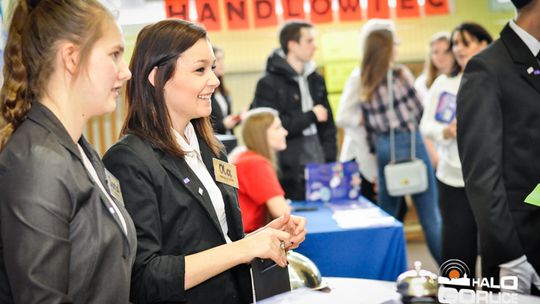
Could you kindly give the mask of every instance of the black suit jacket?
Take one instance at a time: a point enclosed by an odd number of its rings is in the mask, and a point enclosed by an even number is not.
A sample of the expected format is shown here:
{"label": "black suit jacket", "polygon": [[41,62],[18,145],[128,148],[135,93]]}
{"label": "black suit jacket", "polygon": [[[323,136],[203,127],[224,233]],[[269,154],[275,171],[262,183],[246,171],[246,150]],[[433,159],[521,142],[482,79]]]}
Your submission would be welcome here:
{"label": "black suit jacket", "polygon": [[211,100],[211,105],[212,109],[211,116],[212,123],[215,133],[220,134],[227,134],[227,131],[234,131],[232,130],[227,130],[223,122],[224,118],[231,114],[232,112],[230,97],[223,95],[226,101],[228,108],[228,112],[224,113],[219,105],[219,104],[214,95],[212,95]]}
{"label": "black suit jacket", "polygon": [[[184,256],[209,249],[226,243],[207,190],[190,168],[184,159],[171,156],[134,135],[128,135],[110,149],[104,157],[104,163],[120,180],[126,207],[133,219],[137,231],[138,243],[137,255],[133,271],[131,300],[136,303],[251,303],[251,285],[248,265],[240,265],[222,273],[186,291],[184,289]],[[236,189],[224,184],[216,183],[223,194],[230,238],[233,242],[243,237],[243,230]],[[200,148],[203,160],[211,175],[214,176],[212,162],[213,154],[203,140],[199,140]],[[225,155],[219,155],[220,160],[226,160]],[[203,195],[199,194],[199,189],[203,189]]]}
{"label": "black suit jacket", "polygon": [[498,265],[515,259],[524,254],[540,274],[540,208],[523,202],[526,197],[540,181],[540,100],[540,75],[534,75],[531,70],[540,70],[540,65],[524,43],[507,24],[501,33],[501,37],[481,53],[470,60],[465,71],[457,98],[458,145],[465,182],[466,191],[478,225],[481,245],[481,252],[484,264],[498,271]]}
{"label": "black suit jacket", "polygon": [[[109,211],[112,206],[87,172],[83,164],[79,150],[63,126],[50,110],[39,103],[34,103],[26,119],[12,136],[7,146],[0,154],[0,303],[94,303],[99,304],[128,303],[131,271],[135,256],[136,244],[135,230],[132,221],[120,201],[115,201],[127,224],[127,236],[122,228],[119,217]],[[103,185],[107,189],[107,180],[101,159],[82,137],[79,142],[91,161]]]}

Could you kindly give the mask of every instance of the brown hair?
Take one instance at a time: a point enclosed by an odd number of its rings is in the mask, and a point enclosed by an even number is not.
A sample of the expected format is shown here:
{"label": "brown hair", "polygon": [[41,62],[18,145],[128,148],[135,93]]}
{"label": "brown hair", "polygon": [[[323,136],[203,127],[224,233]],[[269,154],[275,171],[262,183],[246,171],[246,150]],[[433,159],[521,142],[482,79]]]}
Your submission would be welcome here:
{"label": "brown hair", "polygon": [[54,71],[54,62],[59,41],[64,40],[72,42],[80,47],[80,54],[77,75],[86,68],[87,62],[95,42],[102,37],[105,22],[114,20],[113,15],[97,1],[93,0],[84,1],[54,0],[31,1],[19,0],[15,5],[11,15],[4,55],[4,62],[3,71],[4,81],[0,94],[0,112],[3,119],[0,125],[0,151],[4,147],[11,135],[22,122],[30,109],[32,101],[40,99],[43,95],[50,77]]}
{"label": "brown hair", "polygon": [[[431,39],[429,45],[429,51],[426,59],[424,68],[424,72],[426,76],[426,87],[429,89],[435,80],[440,74],[437,68],[433,63],[431,59],[431,55],[434,44],[441,42],[448,42],[448,47],[447,51],[451,53],[452,57],[454,56],[450,47],[451,42],[450,41],[450,37],[449,33],[445,32],[439,32],[434,35]],[[449,76],[454,76],[458,74],[460,70],[460,68],[456,60],[454,58],[454,62],[451,70],[450,71]]]}
{"label": "brown hair", "polygon": [[[207,39],[207,33],[203,28],[195,24],[179,19],[168,19],[146,26],[139,32],[130,64],[130,69],[133,77],[127,82],[126,100],[127,104],[127,116],[120,134],[134,134],[144,139],[169,154],[183,158],[185,153],[178,144],[172,131],[172,122],[164,98],[164,87],[168,80],[172,78],[175,72],[177,58],[201,39]],[[214,136],[209,116],[191,120],[195,130],[209,146],[217,156],[223,148]],[[155,80],[153,87],[148,80],[148,76],[156,67]]]}
{"label": "brown hair", "polygon": [[303,20],[292,20],[285,23],[282,27],[279,33],[279,40],[281,48],[285,54],[288,54],[288,42],[291,41],[299,42],[301,37],[301,28],[312,28],[313,26],[312,24]]}
{"label": "brown hair", "polygon": [[242,135],[246,146],[249,150],[253,151],[269,160],[275,170],[277,170],[277,166],[275,152],[270,147],[268,140],[267,131],[275,120],[277,116],[270,112],[263,112],[250,115],[243,123]]}
{"label": "brown hair", "polygon": [[[463,22],[454,28],[450,35],[451,39],[450,40],[450,49],[453,49],[454,45],[454,36],[459,35],[462,40],[464,45],[468,47],[468,46],[471,41],[466,39],[465,33],[468,33],[469,37],[479,42],[485,41],[488,46],[493,40],[492,36],[489,33],[483,26],[477,23],[473,22]],[[461,70],[466,67],[459,67],[459,70],[453,76],[457,75]]]}
{"label": "brown hair", "polygon": [[[219,87],[216,90],[220,92],[223,96],[229,96],[229,91],[225,84],[223,79],[223,75],[218,76],[216,75],[220,83]],[[224,54],[224,52],[222,48],[216,45],[213,45],[212,47],[214,54],[218,53],[219,52]]]}
{"label": "brown hair", "polygon": [[390,64],[393,52],[394,42],[393,35],[391,31],[383,29],[384,30],[376,30],[372,32],[366,37],[364,45],[363,56],[361,63],[361,79],[360,81],[362,96],[360,96],[361,100],[366,101],[370,101],[376,88],[385,77],[387,72],[390,68]]}

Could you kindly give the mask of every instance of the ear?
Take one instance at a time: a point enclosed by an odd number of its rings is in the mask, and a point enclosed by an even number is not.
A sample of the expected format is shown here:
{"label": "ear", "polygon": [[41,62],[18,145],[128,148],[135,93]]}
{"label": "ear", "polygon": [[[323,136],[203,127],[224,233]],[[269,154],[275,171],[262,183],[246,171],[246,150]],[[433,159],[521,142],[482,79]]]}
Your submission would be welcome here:
{"label": "ear", "polygon": [[289,52],[290,53],[294,46],[298,44],[299,43],[293,40],[289,40],[287,43],[287,48]]}
{"label": "ear", "polygon": [[64,67],[69,73],[73,75],[76,73],[79,61],[79,55],[80,53],[78,47],[74,44],[70,42],[65,42],[60,45],[59,50],[62,63]]}
{"label": "ear", "polygon": [[148,76],[148,80],[151,84],[154,88],[155,86],[155,78],[157,71],[157,67],[154,67]]}

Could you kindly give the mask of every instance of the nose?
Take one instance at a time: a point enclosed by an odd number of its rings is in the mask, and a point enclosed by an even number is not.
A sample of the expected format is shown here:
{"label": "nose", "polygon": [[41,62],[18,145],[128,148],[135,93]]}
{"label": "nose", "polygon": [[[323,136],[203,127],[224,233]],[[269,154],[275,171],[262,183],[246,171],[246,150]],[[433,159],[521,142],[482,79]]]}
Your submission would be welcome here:
{"label": "nose", "polygon": [[458,43],[454,44],[452,49],[455,54],[456,54],[460,53],[463,48],[462,49],[462,45],[461,43]]}
{"label": "nose", "polygon": [[220,84],[220,82],[217,76],[213,71],[211,74],[210,72],[210,77],[208,81],[207,85],[213,87],[213,88],[217,88]]}
{"label": "nose", "polygon": [[132,76],[132,74],[128,67],[128,66],[124,59],[121,60],[121,61],[118,78],[122,81],[126,81],[130,79]]}

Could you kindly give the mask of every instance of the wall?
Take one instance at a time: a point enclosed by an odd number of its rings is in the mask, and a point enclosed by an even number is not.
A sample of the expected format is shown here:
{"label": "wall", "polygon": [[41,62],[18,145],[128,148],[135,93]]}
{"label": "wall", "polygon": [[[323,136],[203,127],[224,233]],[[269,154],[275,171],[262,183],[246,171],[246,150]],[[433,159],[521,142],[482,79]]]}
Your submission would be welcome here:
{"label": "wall", "polygon": [[[251,102],[257,79],[262,75],[267,57],[273,48],[279,47],[276,28],[269,29],[232,32],[210,32],[211,41],[225,48],[226,56],[225,60],[227,71],[226,80],[232,94],[235,108],[239,109]],[[401,40],[399,60],[403,62],[423,62],[427,48],[427,42],[433,34],[439,31],[449,31],[457,24],[464,21],[475,21],[486,27],[494,37],[498,37],[499,32],[507,21],[515,14],[511,11],[494,13],[489,11],[488,2],[484,0],[455,0],[453,4],[453,12],[448,16],[425,17],[410,19],[396,19],[397,33]],[[315,60],[320,67],[327,67],[332,63],[340,62],[345,65],[356,65],[359,59],[359,32],[363,22],[334,23],[317,26],[318,32],[317,40],[319,47]],[[339,53],[342,58],[335,58],[334,53]]]}
{"label": "wall", "polygon": [[[232,94],[234,110],[238,111],[251,103],[257,80],[263,73],[267,57],[272,50],[278,46],[277,28],[266,28],[235,31],[209,32],[212,42],[224,48],[226,55],[225,59],[226,69],[225,81]],[[439,31],[449,31],[457,24],[464,21],[474,21],[484,25],[495,38],[506,22],[514,15],[514,11],[490,12],[488,0],[453,0],[451,14],[443,16],[423,16],[419,18],[396,19],[397,33],[401,40],[399,61],[419,66],[424,59],[428,41],[431,35]],[[331,99],[334,105],[339,98],[340,84],[344,82],[349,72],[359,61],[359,31],[365,21],[341,23],[335,22],[317,26],[317,41],[319,48],[315,60],[325,74],[326,79],[332,94]],[[120,102],[116,115],[97,118],[91,121],[86,133],[98,151],[103,152],[115,141],[123,119],[123,102]],[[129,61],[137,33],[143,25],[128,25],[123,27],[126,40],[126,59]],[[2,0],[2,8],[6,8],[10,0]]]}

